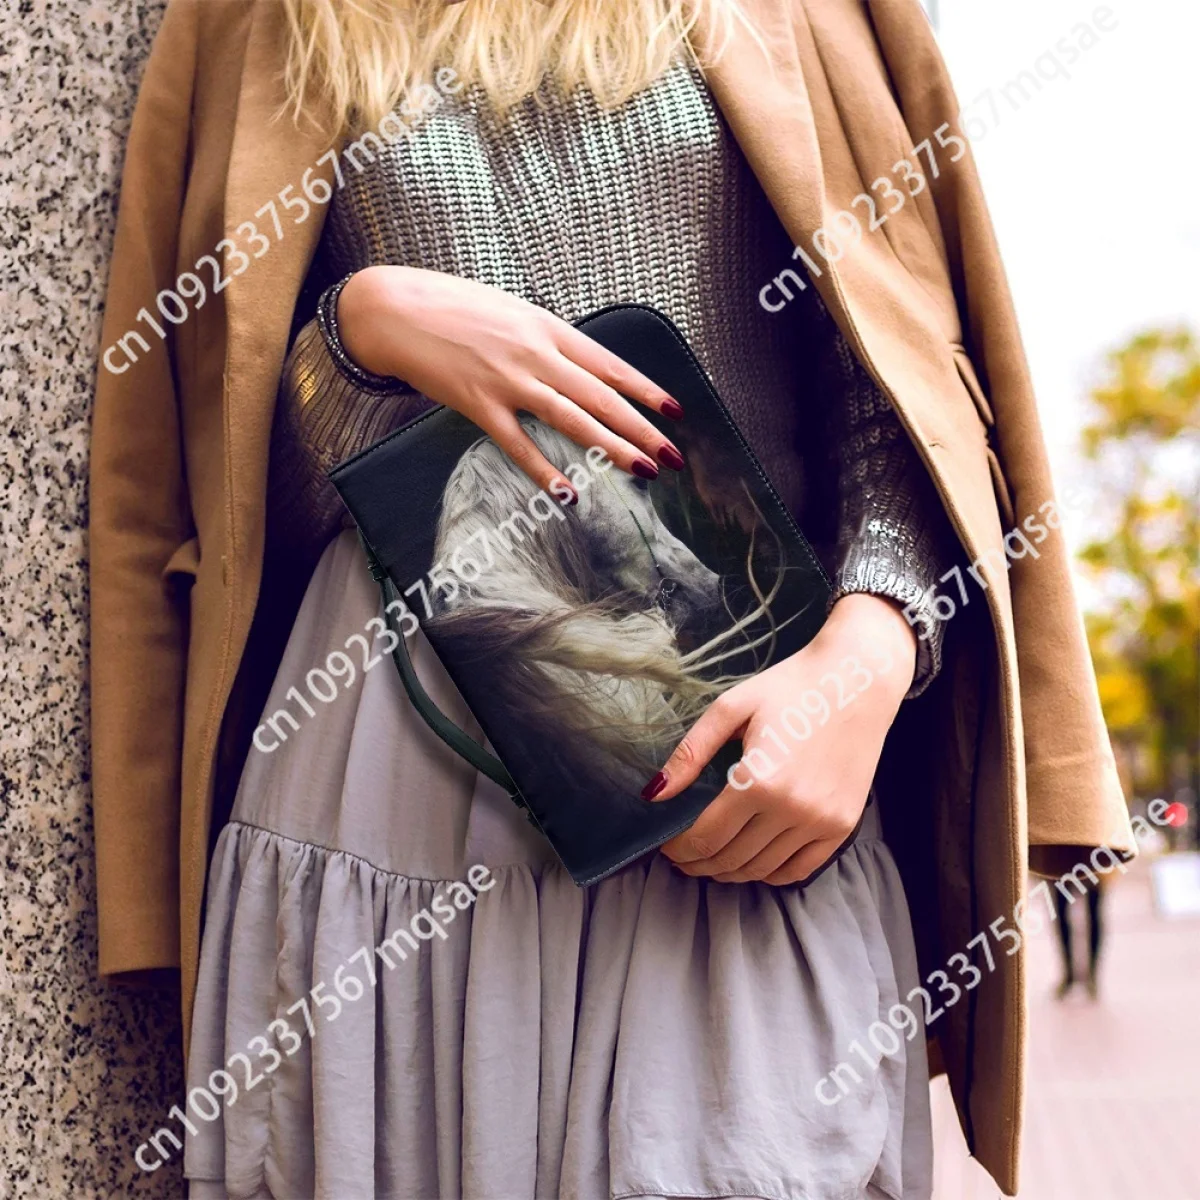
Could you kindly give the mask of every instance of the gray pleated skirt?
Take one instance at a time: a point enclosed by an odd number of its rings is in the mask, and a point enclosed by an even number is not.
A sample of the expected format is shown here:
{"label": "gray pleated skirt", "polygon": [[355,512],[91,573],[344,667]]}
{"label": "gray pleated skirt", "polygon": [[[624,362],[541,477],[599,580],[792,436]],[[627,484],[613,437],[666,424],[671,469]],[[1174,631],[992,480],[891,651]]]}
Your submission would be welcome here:
{"label": "gray pleated skirt", "polygon": [[[872,1070],[849,1047],[920,983],[902,886],[871,805],[857,843],[807,889],[721,884],[683,876],[661,855],[650,855],[590,889],[580,891],[503,792],[458,760],[419,720],[401,690],[376,621],[380,602],[353,534],[344,532],[328,547],[308,588],[240,784],[231,822],[220,834],[211,866],[189,1065],[185,1169],[194,1199],[353,1200],[596,1200],[721,1197],[773,1200],[928,1200],[933,1170],[924,1036],[916,1036]],[[418,634],[413,654],[424,684],[446,712],[479,733],[461,699]],[[821,1092],[815,1086],[842,1061],[856,1064],[859,1082]]]}

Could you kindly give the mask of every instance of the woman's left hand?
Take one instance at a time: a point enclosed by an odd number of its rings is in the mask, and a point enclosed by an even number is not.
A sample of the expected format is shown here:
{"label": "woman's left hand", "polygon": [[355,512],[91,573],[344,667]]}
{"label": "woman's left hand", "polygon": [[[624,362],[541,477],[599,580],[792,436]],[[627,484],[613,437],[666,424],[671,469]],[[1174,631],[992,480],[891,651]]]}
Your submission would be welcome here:
{"label": "woman's left hand", "polygon": [[[762,881],[775,885],[797,883],[814,874],[837,850],[857,826],[864,808],[887,732],[913,679],[917,640],[898,606],[886,599],[854,593],[839,600],[819,633],[803,650],[721,695],[695,724],[642,794],[658,802],[675,796],[693,782],[718,750],[732,738],[741,737],[744,753],[729,782],[688,830],[666,843],[661,850],[686,874],[730,882]],[[812,731],[802,742],[793,731],[803,713]],[[811,692],[826,702],[803,701]]]}

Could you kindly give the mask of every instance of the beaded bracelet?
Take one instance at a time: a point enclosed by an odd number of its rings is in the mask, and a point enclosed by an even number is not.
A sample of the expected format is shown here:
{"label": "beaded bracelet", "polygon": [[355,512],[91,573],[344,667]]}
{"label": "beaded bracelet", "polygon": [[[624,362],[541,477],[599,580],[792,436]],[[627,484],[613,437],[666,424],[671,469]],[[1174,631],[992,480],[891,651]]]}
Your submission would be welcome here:
{"label": "beaded bracelet", "polygon": [[317,302],[316,317],[320,331],[330,355],[341,374],[360,389],[380,393],[393,393],[399,390],[406,390],[408,385],[396,377],[378,375],[359,366],[346,351],[341,341],[337,317],[338,300],[343,289],[352,277],[352,272],[325,290]]}

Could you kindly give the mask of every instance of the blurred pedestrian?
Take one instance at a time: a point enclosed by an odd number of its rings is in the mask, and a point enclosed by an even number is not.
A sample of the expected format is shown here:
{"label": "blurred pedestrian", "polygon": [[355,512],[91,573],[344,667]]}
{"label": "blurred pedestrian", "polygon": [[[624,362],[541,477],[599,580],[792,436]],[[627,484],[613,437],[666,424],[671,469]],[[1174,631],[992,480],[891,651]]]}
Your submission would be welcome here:
{"label": "blurred pedestrian", "polygon": [[[1082,894],[1086,901],[1088,944],[1087,970],[1085,985],[1090,999],[1098,1000],[1098,964],[1103,938],[1102,902],[1104,889],[1110,876],[1094,876]],[[1064,966],[1064,976],[1057,989],[1057,997],[1063,1000],[1077,981],[1075,966],[1070,911],[1079,896],[1073,893],[1068,896],[1065,889],[1060,886],[1054,889],[1058,931]]]}

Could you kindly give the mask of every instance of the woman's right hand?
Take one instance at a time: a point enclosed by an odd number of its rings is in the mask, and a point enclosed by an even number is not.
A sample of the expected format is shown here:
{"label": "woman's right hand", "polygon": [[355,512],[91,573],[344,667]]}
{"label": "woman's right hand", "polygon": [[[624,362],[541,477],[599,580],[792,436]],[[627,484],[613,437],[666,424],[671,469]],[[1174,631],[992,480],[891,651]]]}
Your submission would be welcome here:
{"label": "woman's right hand", "polygon": [[681,454],[624,396],[677,420],[684,414],[678,403],[663,390],[616,355],[553,314],[503,290],[447,274],[412,267],[387,265],[369,267],[353,275],[338,298],[338,322],[344,349],[364,370],[399,378],[432,400],[454,409],[483,429],[542,490],[564,479],[520,426],[518,412],[528,412],[583,447],[600,446],[618,466],[644,478],[654,478],[660,463],[678,470],[684,466]]}

